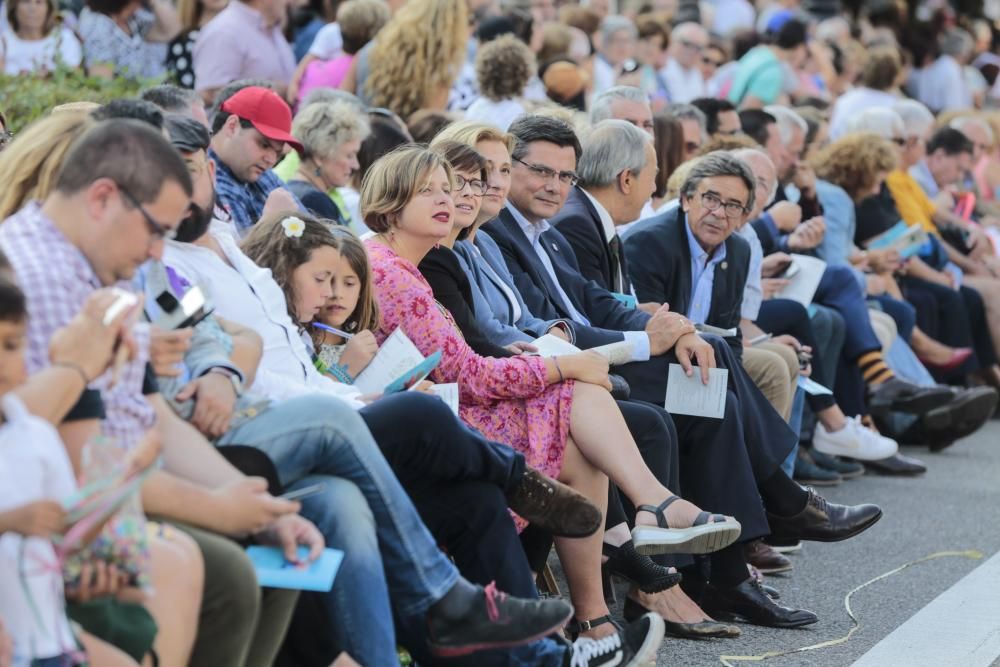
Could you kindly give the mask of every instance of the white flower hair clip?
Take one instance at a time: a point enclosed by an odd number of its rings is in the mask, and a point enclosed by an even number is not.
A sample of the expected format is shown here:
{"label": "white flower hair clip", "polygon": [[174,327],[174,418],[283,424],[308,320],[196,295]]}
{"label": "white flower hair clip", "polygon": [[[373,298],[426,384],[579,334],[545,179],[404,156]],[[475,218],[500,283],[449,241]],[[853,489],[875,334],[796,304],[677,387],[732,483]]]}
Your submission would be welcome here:
{"label": "white flower hair clip", "polygon": [[284,230],[286,237],[293,238],[301,238],[305,229],[305,225],[304,221],[296,217],[289,217],[282,220],[281,224]]}

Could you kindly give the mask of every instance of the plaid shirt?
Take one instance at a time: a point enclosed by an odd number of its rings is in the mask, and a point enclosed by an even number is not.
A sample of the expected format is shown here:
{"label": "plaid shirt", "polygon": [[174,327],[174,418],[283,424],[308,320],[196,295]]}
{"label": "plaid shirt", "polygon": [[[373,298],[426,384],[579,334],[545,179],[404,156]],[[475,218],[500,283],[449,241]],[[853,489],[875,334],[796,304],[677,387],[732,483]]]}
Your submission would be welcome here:
{"label": "plaid shirt", "polygon": [[[82,308],[89,295],[102,286],[86,258],[42,212],[38,202],[32,202],[0,225],[0,247],[9,259],[27,299],[28,321],[26,363],[28,374],[35,373],[49,365],[48,350],[49,342],[56,331],[70,322]],[[155,423],[155,411],[142,394],[146,366],[149,354],[149,325],[136,324],[133,331],[139,345],[139,357],[125,365],[115,386],[110,388],[110,371],[91,383],[90,387],[101,392],[106,414],[103,430],[105,435],[115,438],[122,447],[130,450]],[[119,287],[129,289],[129,283],[121,283]]]}
{"label": "plaid shirt", "polygon": [[[217,201],[226,210],[240,237],[245,236],[249,230],[260,218],[268,196],[273,190],[286,187],[284,183],[272,170],[265,171],[255,183],[240,182],[214,151],[209,149],[209,157],[216,163],[216,185]],[[301,212],[305,210],[298,198],[293,195]]]}

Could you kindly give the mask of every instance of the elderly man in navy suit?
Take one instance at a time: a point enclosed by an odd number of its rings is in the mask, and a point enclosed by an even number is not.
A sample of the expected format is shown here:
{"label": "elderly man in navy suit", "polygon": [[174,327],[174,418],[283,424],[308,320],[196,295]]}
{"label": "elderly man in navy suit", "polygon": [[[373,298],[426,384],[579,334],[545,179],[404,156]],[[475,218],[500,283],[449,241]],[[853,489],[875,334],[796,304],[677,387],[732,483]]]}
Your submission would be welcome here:
{"label": "elderly man in navy suit", "polygon": [[[714,496],[715,507],[730,507],[743,526],[744,541],[770,532],[802,539],[839,540],[853,536],[873,524],[882,512],[873,505],[847,507],[832,504],[793,483],[779,466],[797,439],[748,378],[728,345],[719,338],[698,336],[685,316],[661,308],[653,315],[625,305],[609,291],[581,276],[572,248],[558,231],[549,227],[548,219],[558,214],[577,179],[576,167],[582,149],[571,127],[560,120],[539,116],[524,116],[509,128],[518,141],[513,153],[514,168],[508,206],[485,227],[501,249],[519,291],[534,315],[549,319],[565,318],[575,321],[576,343],[584,348],[625,339],[634,343],[633,362],[618,368],[631,385],[633,398],[663,404],[669,362],[679,363],[692,373],[695,360],[706,382],[708,369],[717,365],[730,369],[724,419],[720,420],[674,415],[683,452],[681,463],[682,487],[691,498]],[[776,605],[748,575],[742,549],[733,546],[711,555],[711,575],[707,581],[692,570],[684,581],[710,612],[727,618],[737,616],[758,624],[776,627],[798,627],[818,620],[811,612]],[[684,485],[685,474],[696,474],[698,483]],[[762,497],[767,511],[765,518],[757,498]]]}

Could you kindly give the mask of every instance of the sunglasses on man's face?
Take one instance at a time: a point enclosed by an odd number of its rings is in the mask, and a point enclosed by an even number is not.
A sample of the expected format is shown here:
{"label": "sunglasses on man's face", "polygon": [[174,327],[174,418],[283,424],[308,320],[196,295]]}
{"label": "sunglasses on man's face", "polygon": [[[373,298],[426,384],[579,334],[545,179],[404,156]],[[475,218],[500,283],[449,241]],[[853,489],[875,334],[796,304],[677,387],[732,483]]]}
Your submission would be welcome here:
{"label": "sunglasses on man's face", "polygon": [[710,65],[714,67],[718,67],[722,64],[721,61],[716,60],[710,57],[704,56],[702,58],[702,63],[705,65]]}

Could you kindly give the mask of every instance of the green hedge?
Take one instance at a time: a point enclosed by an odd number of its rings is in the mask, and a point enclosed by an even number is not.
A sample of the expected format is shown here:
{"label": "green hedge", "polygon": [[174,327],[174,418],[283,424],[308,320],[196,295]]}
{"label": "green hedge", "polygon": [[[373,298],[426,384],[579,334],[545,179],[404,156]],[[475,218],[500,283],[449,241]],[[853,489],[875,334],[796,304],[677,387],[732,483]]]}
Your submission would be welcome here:
{"label": "green hedge", "polygon": [[103,104],[113,99],[133,97],[141,90],[159,82],[151,80],[135,80],[123,77],[104,79],[85,75],[81,70],[59,69],[45,77],[19,76],[13,77],[0,74],[0,107],[9,122],[11,131],[18,132],[34,120],[45,115],[55,106],[66,103],[80,101],[91,101]]}

